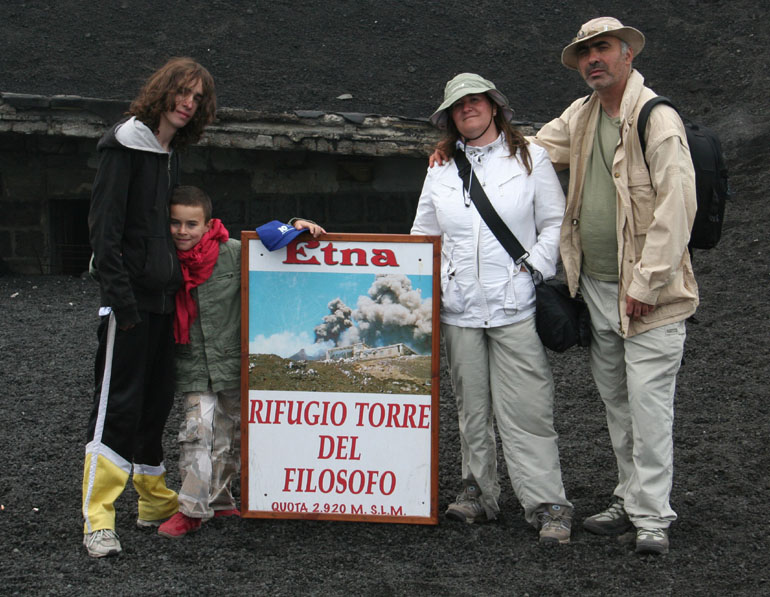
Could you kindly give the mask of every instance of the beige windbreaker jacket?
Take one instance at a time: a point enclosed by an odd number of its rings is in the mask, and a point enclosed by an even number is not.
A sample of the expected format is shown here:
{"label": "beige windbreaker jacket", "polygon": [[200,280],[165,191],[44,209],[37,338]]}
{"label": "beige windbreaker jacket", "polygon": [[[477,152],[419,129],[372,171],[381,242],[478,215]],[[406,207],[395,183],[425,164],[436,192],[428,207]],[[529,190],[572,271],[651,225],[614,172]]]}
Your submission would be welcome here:
{"label": "beige windbreaker jacket", "polygon": [[[698,292],[687,247],[696,209],[696,199],[694,173],[683,123],[674,109],[666,105],[658,106],[651,112],[647,127],[647,168],[637,132],[636,119],[644,103],[657,94],[644,85],[644,77],[634,69],[630,74],[620,107],[620,141],[616,149],[612,167],[618,202],[616,223],[618,244],[620,334],[629,337],[665,324],[683,320],[695,312],[698,302]],[[565,216],[561,227],[560,250],[568,284],[573,295],[578,291],[582,254],[580,232],[581,200],[587,162],[591,152],[600,109],[599,97],[595,94],[576,100],[560,116],[544,126],[533,141],[548,150],[552,162],[558,167],[570,167],[570,177]],[[633,322],[626,314],[626,294],[638,300],[656,306],[652,312]]]}

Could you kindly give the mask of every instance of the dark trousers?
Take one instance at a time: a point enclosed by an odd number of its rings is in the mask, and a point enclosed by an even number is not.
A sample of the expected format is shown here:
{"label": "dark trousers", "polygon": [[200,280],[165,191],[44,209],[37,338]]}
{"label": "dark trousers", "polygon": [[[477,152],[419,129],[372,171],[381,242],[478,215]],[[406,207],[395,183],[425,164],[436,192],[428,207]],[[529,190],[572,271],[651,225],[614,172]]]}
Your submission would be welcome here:
{"label": "dark trousers", "polygon": [[[88,425],[87,443],[96,439],[130,463],[149,466],[158,466],[163,462],[162,433],[173,403],[174,391],[174,354],[173,315],[140,312],[141,322],[129,330],[122,330],[115,326],[111,339],[109,321],[112,315],[102,317],[98,330],[99,345],[96,357],[94,402]],[[112,342],[112,359],[107,359],[108,346]]]}

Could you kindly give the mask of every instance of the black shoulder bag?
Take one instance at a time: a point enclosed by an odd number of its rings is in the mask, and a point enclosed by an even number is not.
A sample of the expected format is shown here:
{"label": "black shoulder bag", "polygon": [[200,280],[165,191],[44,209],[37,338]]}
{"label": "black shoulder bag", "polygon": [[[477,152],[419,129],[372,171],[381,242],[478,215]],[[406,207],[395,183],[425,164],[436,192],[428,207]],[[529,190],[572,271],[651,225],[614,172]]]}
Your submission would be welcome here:
{"label": "black shoulder bag", "polygon": [[463,186],[491,231],[517,264],[524,264],[532,277],[536,293],[536,326],[538,334],[544,346],[556,352],[563,352],[574,345],[585,346],[590,345],[590,318],[585,302],[579,298],[571,298],[567,284],[554,280],[543,280],[542,274],[527,261],[529,254],[494,209],[477,179],[464,152],[458,151],[454,158]]}

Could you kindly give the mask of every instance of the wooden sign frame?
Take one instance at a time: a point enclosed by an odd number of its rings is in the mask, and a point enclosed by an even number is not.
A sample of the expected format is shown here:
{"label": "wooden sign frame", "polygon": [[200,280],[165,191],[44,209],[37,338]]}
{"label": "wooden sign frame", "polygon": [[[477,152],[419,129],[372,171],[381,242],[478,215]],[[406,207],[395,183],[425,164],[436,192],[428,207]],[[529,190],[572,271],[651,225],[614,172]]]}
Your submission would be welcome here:
{"label": "wooden sign frame", "polygon": [[241,414],[241,513],[245,518],[289,518],[421,524],[438,524],[439,366],[440,237],[370,234],[326,234],[314,239],[306,232],[287,245],[270,253],[254,231],[242,233]]}

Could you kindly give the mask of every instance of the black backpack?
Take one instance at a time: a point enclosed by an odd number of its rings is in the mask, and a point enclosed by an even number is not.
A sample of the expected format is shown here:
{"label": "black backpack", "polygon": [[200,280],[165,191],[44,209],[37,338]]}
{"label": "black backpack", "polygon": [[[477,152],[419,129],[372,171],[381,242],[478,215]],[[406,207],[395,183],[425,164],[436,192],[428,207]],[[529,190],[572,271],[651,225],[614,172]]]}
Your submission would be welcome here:
{"label": "black backpack", "polygon": [[[728,173],[719,138],[713,131],[690,121],[683,119],[695,173],[697,209],[689,244],[689,249],[710,249],[716,246],[720,239],[722,228],[726,201],[732,197],[728,181]],[[657,96],[647,101],[640,111],[637,124],[643,155],[646,149],[646,140],[644,135],[650,111],[661,102],[667,104],[677,110],[676,106],[667,97]]]}

